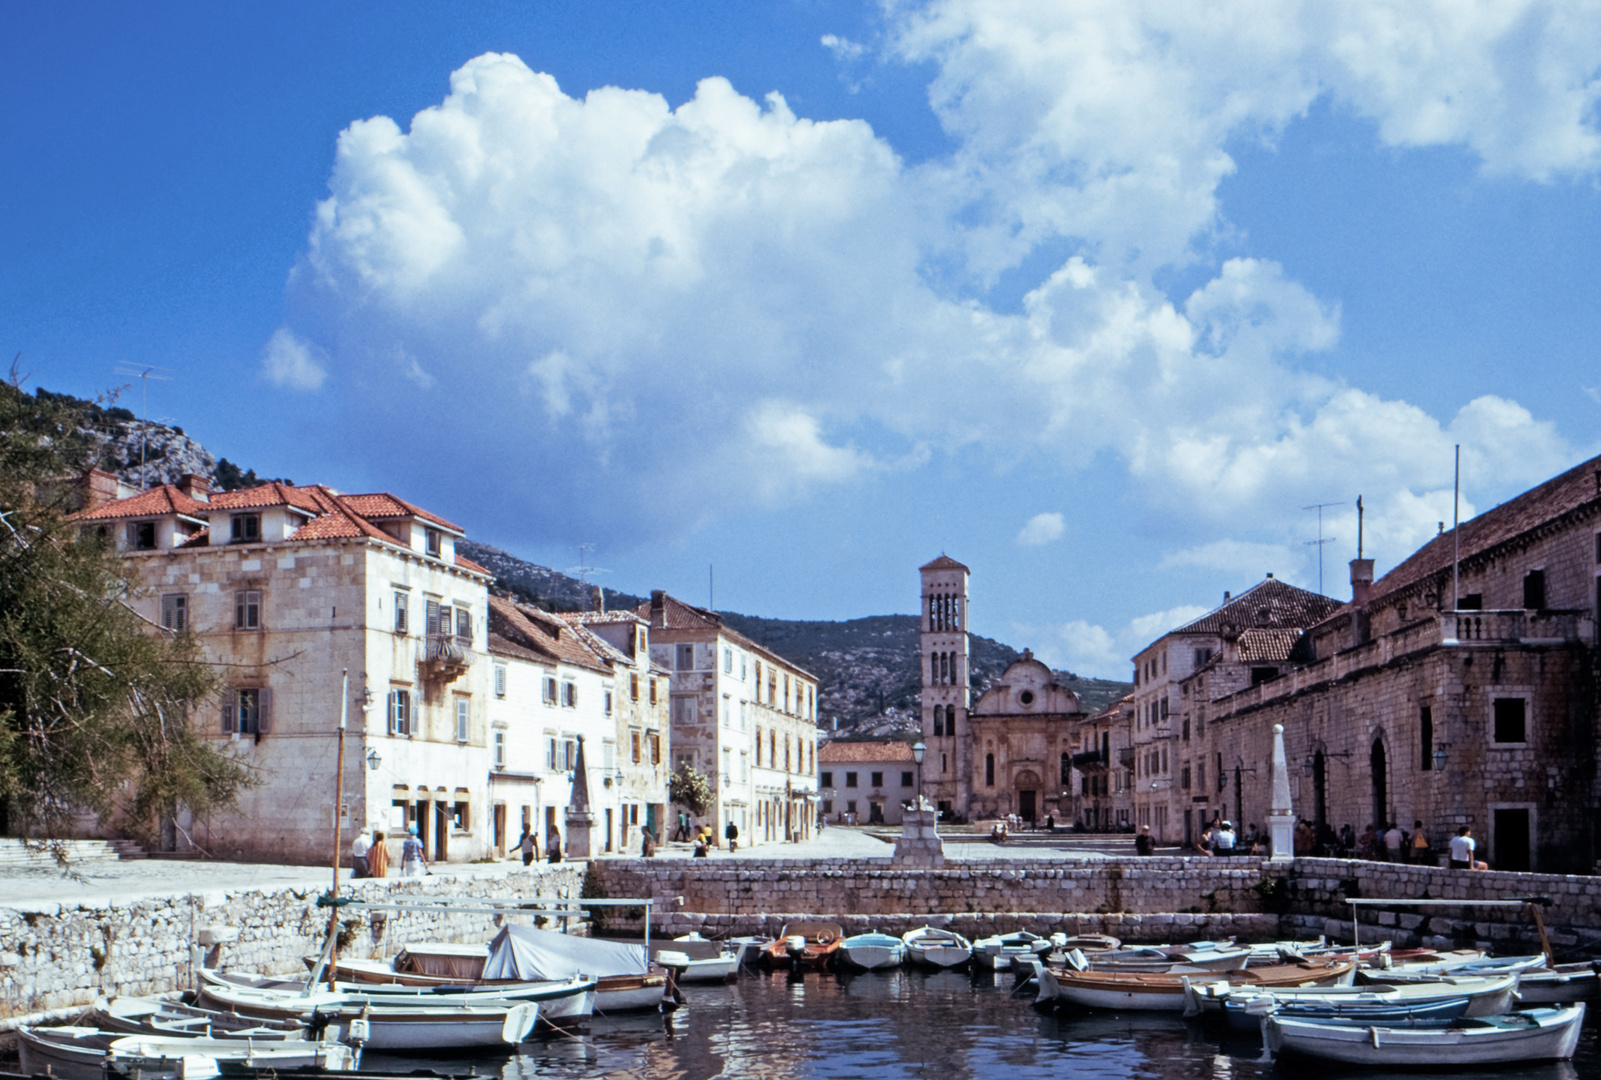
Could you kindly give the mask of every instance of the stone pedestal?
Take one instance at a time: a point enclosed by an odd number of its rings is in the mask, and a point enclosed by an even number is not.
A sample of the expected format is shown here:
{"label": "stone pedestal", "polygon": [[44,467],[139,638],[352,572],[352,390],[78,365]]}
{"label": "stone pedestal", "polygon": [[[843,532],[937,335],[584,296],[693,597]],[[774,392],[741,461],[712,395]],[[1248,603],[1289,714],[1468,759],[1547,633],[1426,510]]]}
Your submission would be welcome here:
{"label": "stone pedestal", "polygon": [[567,857],[577,859],[589,859],[592,854],[592,837],[595,824],[595,815],[587,810],[576,811],[569,809],[566,818],[565,849]]}
{"label": "stone pedestal", "polygon": [[925,800],[920,800],[916,808],[904,810],[901,835],[897,839],[892,859],[895,865],[912,868],[941,868],[945,862],[943,842],[937,831],[937,811]]}
{"label": "stone pedestal", "polygon": [[1294,831],[1295,819],[1291,803],[1290,788],[1284,738],[1284,726],[1276,723],[1273,728],[1273,739],[1271,764],[1272,780],[1272,795],[1268,821],[1272,861],[1288,861],[1294,858]]}

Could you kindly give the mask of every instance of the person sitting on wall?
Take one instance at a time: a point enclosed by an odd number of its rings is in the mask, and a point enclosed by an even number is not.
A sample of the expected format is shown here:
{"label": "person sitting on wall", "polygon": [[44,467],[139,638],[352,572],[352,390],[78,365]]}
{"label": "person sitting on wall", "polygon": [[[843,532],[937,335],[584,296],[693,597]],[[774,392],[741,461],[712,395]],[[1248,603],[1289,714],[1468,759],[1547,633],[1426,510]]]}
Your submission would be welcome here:
{"label": "person sitting on wall", "polygon": [[1211,839],[1212,854],[1217,857],[1232,857],[1235,853],[1237,838],[1231,822],[1227,820],[1223,820],[1214,828]]}
{"label": "person sitting on wall", "polygon": [[1475,862],[1476,842],[1471,836],[1471,826],[1463,825],[1459,827],[1457,835],[1449,841],[1449,868],[1458,869],[1487,869],[1487,865]]}

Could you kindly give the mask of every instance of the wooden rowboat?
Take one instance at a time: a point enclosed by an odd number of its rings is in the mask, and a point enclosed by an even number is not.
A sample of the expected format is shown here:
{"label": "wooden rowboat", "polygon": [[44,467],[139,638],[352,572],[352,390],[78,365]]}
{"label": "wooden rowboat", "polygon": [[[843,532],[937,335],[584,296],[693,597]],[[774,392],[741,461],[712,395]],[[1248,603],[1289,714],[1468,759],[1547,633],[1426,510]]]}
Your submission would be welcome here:
{"label": "wooden rowboat", "polygon": [[964,966],[971,960],[972,944],[963,936],[954,932],[933,927],[924,926],[910,930],[902,936],[907,948],[907,957],[912,963],[939,969],[949,969]]}
{"label": "wooden rowboat", "polygon": [[1585,1011],[1584,1003],[1560,1007],[1531,1009],[1497,1016],[1457,1021],[1448,1026],[1415,1028],[1354,1025],[1267,1015],[1262,1020],[1264,1045],[1271,1055],[1288,1054],[1352,1064],[1391,1067],[1448,1065],[1455,1067],[1570,1059],[1575,1052]]}
{"label": "wooden rowboat", "polygon": [[1305,963],[1276,965],[1218,973],[1199,968],[1177,969],[1161,973],[1082,971],[1054,972],[1039,963],[1035,968],[1040,987],[1036,1005],[1068,1005],[1093,1009],[1182,1012],[1185,1008],[1186,980],[1196,978],[1222,979],[1234,984],[1273,987],[1350,985],[1356,967],[1352,961],[1310,961]]}
{"label": "wooden rowboat", "polygon": [[802,921],[785,925],[779,938],[766,948],[763,955],[764,962],[774,966],[791,966],[795,968],[820,970],[826,968],[840,947],[844,936],[842,928],[838,923],[818,921]]}

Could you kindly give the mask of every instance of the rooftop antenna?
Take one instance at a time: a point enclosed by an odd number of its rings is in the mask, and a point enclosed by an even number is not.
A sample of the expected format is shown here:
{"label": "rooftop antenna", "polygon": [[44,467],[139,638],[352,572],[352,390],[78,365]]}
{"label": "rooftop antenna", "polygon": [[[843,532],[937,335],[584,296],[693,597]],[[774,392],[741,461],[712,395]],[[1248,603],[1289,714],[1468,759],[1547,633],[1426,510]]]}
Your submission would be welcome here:
{"label": "rooftop antenna", "polygon": [[1459,514],[1460,472],[1460,444],[1455,444],[1455,468],[1453,494],[1453,598],[1452,611],[1458,610],[1459,600],[1459,565],[1460,557]]}
{"label": "rooftop antenna", "polygon": [[568,567],[564,572],[568,575],[576,577],[584,587],[585,602],[588,603],[588,577],[592,574],[598,574],[609,573],[609,570],[588,565],[588,554],[594,550],[595,544],[586,542],[576,546],[580,556],[578,567]]}
{"label": "rooftop antenna", "polygon": [[141,443],[140,466],[140,490],[148,487],[146,472],[146,448],[148,444],[149,426],[147,401],[148,381],[154,379],[161,381],[171,381],[170,369],[152,365],[141,367],[123,364],[114,369],[117,374],[135,377],[141,381]]}
{"label": "rooftop antenna", "polygon": [[1318,552],[1319,584],[1319,594],[1324,594],[1323,553],[1324,546],[1335,541],[1336,537],[1323,538],[1322,529],[1322,509],[1340,504],[1334,503],[1327,503],[1323,504],[1315,504],[1302,507],[1303,510],[1316,510],[1318,515],[1318,540],[1305,542],[1305,546],[1315,546]]}
{"label": "rooftop antenna", "polygon": [[709,592],[708,611],[715,612],[715,591],[714,564],[708,563],[708,588]]}
{"label": "rooftop antenna", "polygon": [[1357,559],[1363,558],[1363,500],[1360,494],[1356,501],[1356,506],[1358,513],[1358,550]]}

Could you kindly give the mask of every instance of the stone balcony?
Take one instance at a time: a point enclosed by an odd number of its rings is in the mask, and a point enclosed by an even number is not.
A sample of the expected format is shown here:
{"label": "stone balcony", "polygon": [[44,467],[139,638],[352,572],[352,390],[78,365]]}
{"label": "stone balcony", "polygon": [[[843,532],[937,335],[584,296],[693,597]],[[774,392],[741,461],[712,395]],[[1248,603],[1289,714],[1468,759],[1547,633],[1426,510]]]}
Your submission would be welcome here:
{"label": "stone balcony", "polygon": [[424,679],[444,684],[452,683],[465,674],[472,662],[473,656],[470,638],[446,634],[428,635],[425,656],[421,666]]}

